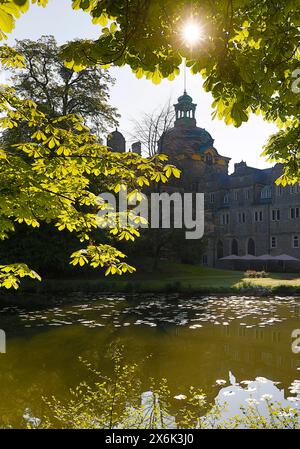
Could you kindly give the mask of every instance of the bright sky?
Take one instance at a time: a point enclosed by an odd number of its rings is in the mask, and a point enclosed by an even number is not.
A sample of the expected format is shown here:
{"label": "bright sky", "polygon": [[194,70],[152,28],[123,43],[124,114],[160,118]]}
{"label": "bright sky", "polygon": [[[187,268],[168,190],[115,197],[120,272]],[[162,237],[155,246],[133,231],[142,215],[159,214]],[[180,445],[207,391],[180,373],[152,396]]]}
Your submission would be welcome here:
{"label": "bright sky", "polygon": [[[276,131],[275,125],[264,123],[261,117],[253,116],[248,122],[237,129],[232,126],[227,126],[221,121],[211,119],[211,109],[212,96],[204,92],[202,88],[202,80],[200,75],[187,74],[187,90],[197,105],[197,125],[206,129],[215,140],[215,146],[219,153],[232,158],[231,170],[234,163],[243,160],[253,167],[264,168],[270,165],[259,156],[270,135]],[[114,68],[110,71],[116,79],[116,83],[111,92],[111,104],[119,109],[121,116],[120,129],[125,135],[132,130],[132,120],[137,119],[144,112],[148,113],[165,105],[170,100],[174,104],[183,91],[183,74],[173,81],[164,80],[160,85],[154,85],[151,81],[137,79],[128,67],[123,68]],[[15,30],[10,36],[8,43],[12,44],[15,39],[38,39],[40,36],[50,34],[54,35],[59,44],[78,38],[97,38],[99,34],[99,27],[92,24],[89,15],[81,11],[73,11],[71,7],[71,0],[49,0],[49,4],[45,9],[32,5],[29,11],[17,20]]]}

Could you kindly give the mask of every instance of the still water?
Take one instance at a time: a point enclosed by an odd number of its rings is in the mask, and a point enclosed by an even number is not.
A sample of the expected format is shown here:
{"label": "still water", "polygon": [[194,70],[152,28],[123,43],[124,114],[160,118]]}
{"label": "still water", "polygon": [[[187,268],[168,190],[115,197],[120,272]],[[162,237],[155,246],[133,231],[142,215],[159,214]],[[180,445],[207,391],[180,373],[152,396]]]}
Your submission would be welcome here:
{"label": "still water", "polygon": [[113,365],[107,353],[112,344],[123,345],[125,358],[130,362],[136,362],[141,365],[141,378],[146,392],[149,387],[149,378],[167,378],[173,395],[184,395],[191,385],[201,388],[207,395],[208,402],[225,401],[229,404],[228,416],[233,416],[249,398],[257,399],[263,413],[265,406],[260,398],[266,393],[286,406],[300,407],[300,355],[292,352],[292,331],[300,328],[300,299],[291,298],[217,297],[186,297],[178,295],[161,296],[153,295],[134,296],[76,295],[72,298],[72,304],[65,305],[62,298],[57,298],[56,304],[36,310],[13,306],[5,306],[0,309],[0,328],[6,332],[7,343],[6,354],[0,354],[0,426],[21,427],[24,423],[23,415],[28,408],[33,416],[42,416],[45,408],[43,397],[55,396],[63,401],[69,399],[69,389],[87,378],[87,372],[80,361],[80,357],[90,362],[105,374],[110,374]]}

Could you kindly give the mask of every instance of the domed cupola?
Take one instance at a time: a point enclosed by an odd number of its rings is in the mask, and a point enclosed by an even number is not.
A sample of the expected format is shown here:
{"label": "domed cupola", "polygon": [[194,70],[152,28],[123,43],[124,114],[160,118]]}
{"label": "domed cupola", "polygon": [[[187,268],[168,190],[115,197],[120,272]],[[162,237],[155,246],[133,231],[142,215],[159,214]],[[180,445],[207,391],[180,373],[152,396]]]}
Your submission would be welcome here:
{"label": "domed cupola", "polygon": [[178,103],[192,103],[192,97],[188,95],[186,91],[184,91],[184,94],[178,98]]}
{"label": "domed cupola", "polygon": [[122,133],[118,131],[117,127],[116,130],[109,134],[107,138],[107,146],[112,150],[116,152],[125,152],[126,150],[126,141]]}
{"label": "domed cupola", "polygon": [[178,103],[174,105],[176,114],[175,127],[196,127],[196,122],[195,115],[196,107],[197,105],[193,103],[192,97],[188,95],[186,91],[184,91],[184,94],[178,98]]}

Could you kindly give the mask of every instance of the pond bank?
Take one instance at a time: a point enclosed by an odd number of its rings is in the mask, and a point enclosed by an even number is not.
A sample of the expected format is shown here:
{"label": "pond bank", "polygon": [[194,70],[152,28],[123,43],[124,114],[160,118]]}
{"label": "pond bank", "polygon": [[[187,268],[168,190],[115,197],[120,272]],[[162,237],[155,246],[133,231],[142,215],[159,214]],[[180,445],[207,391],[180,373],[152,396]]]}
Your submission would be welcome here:
{"label": "pond bank", "polygon": [[118,294],[164,294],[168,293],[210,295],[231,295],[272,296],[276,295],[287,296],[300,295],[300,274],[271,273],[262,278],[249,278],[242,272],[207,268],[199,265],[186,265],[174,263],[161,263],[158,271],[153,273],[141,270],[132,275],[104,277],[101,272],[96,272],[94,277],[90,276],[64,279],[44,279],[40,282],[29,280],[22,280],[20,290],[13,291],[0,290],[0,301],[11,302],[24,302],[24,297],[35,297],[44,298],[43,302],[48,303],[50,295],[76,293],[81,293]]}

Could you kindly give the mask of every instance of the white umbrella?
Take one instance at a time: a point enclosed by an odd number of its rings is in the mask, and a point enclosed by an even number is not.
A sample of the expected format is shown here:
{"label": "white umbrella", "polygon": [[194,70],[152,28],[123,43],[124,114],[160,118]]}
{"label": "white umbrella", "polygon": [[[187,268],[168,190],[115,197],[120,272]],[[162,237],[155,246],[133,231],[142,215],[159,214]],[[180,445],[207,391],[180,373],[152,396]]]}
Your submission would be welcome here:
{"label": "white umbrella", "polygon": [[265,261],[272,260],[279,260],[277,259],[273,256],[271,255],[266,254],[264,255],[258,256],[257,259]]}
{"label": "white umbrella", "polygon": [[282,254],[282,255],[277,256],[276,255],[275,260],[282,261],[283,263],[283,270],[285,273],[286,269],[286,262],[291,261],[298,261],[300,260],[292,256],[286,254]]}
{"label": "white umbrella", "polygon": [[242,258],[236,255],[229,255],[231,256],[227,256],[220,259],[218,260],[239,260]]}
{"label": "white umbrella", "polygon": [[250,254],[246,255],[240,258],[242,260],[249,260],[249,261],[253,260],[257,260],[258,258],[256,256],[252,255],[248,255]]}
{"label": "white umbrella", "polygon": [[274,259],[284,261],[300,261],[300,260],[292,256],[285,254],[284,254],[274,257]]}

